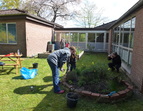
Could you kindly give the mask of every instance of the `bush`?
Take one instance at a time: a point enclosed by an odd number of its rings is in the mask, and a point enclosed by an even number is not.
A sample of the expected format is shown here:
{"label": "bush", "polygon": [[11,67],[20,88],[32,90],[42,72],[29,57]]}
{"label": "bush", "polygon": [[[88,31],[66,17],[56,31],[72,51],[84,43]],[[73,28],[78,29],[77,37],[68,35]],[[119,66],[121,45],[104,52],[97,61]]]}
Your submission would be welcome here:
{"label": "bush", "polygon": [[105,69],[106,66],[100,63],[96,64],[97,65],[94,64],[89,67],[89,68],[82,70],[79,78],[79,81],[83,81],[85,82],[81,82],[79,83],[83,83],[85,84],[81,84],[79,85],[91,84],[104,80],[108,79],[108,75],[107,77],[108,73],[108,70]]}
{"label": "bush", "polygon": [[[112,91],[117,91],[121,89],[124,89],[124,86],[119,83],[119,79],[121,79],[120,73],[113,72],[109,70],[108,69],[108,65],[106,63],[102,62],[96,58],[98,60],[94,63],[93,61],[91,63],[91,59],[92,58],[88,59],[88,63],[87,60],[80,64],[79,64],[77,69],[72,71],[67,74],[67,82],[70,84],[74,85],[74,86],[79,88],[80,87],[85,89],[86,90],[93,92],[108,94],[109,93]],[[93,59],[94,59],[93,57],[92,61]],[[90,65],[89,63],[90,61]]]}
{"label": "bush", "polygon": [[78,75],[77,77],[78,71],[79,70],[74,70],[72,71],[67,73],[66,79],[68,83],[69,82],[71,84],[76,81],[78,81]]}

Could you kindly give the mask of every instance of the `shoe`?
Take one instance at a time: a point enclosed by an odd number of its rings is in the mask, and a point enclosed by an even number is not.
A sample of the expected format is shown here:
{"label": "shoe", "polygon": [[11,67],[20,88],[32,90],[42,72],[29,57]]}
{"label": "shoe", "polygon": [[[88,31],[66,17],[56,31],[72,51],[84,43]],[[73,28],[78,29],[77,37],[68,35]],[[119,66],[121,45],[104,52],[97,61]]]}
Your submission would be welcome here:
{"label": "shoe", "polygon": [[62,94],[66,91],[63,90],[58,91],[60,92],[55,92],[58,94]]}

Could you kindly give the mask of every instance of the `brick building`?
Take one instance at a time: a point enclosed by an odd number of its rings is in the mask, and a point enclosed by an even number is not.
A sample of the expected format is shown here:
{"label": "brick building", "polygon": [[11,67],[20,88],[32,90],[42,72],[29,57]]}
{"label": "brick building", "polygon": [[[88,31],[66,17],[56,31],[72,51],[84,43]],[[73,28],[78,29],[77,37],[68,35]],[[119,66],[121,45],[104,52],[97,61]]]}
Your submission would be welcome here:
{"label": "brick building", "polygon": [[47,42],[51,41],[51,40],[53,36],[53,32],[55,27],[57,28],[61,28],[62,26],[59,25],[48,21],[39,17],[31,15],[24,11],[16,9],[12,9],[10,10],[1,10],[0,13],[0,54],[7,54],[11,52],[15,52],[19,49],[23,56],[30,56],[35,55],[42,52],[45,52],[47,47]]}
{"label": "brick building", "polygon": [[143,0],[140,0],[132,7],[116,21],[112,27],[110,27],[109,42],[110,45],[108,46],[109,48],[108,52],[118,52],[122,59],[122,65],[123,69],[127,72],[127,74],[140,90],[143,92],[143,53]]}

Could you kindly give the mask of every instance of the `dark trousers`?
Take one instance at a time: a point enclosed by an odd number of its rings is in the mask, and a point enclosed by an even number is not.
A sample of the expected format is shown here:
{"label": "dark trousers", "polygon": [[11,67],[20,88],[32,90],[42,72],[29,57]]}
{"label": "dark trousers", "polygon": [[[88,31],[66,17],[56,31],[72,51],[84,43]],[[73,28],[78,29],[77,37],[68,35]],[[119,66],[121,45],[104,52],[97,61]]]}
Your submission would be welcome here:
{"label": "dark trousers", "polygon": [[70,71],[73,71],[71,70],[76,69],[76,63],[72,63],[70,67]]}
{"label": "dark trousers", "polygon": [[76,63],[67,63],[67,72],[69,71],[73,71],[71,70],[76,69]]}
{"label": "dark trousers", "polygon": [[112,70],[113,71],[114,71],[116,67],[117,72],[119,72],[119,68],[121,67],[121,64],[118,64],[108,63],[108,65]]}

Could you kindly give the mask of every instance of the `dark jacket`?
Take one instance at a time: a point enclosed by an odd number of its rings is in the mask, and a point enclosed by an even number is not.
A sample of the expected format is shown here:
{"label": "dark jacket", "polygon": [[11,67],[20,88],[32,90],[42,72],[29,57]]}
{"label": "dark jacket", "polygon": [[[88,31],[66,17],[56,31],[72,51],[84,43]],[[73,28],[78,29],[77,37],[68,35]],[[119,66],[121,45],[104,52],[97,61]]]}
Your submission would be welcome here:
{"label": "dark jacket", "polygon": [[115,65],[121,65],[121,59],[119,55],[115,55],[117,56],[113,58],[109,57],[108,56],[108,60],[112,60],[112,63]]}
{"label": "dark jacket", "polygon": [[76,55],[74,54],[72,54],[70,58],[69,64],[70,63],[71,64],[75,64],[76,62]]}

